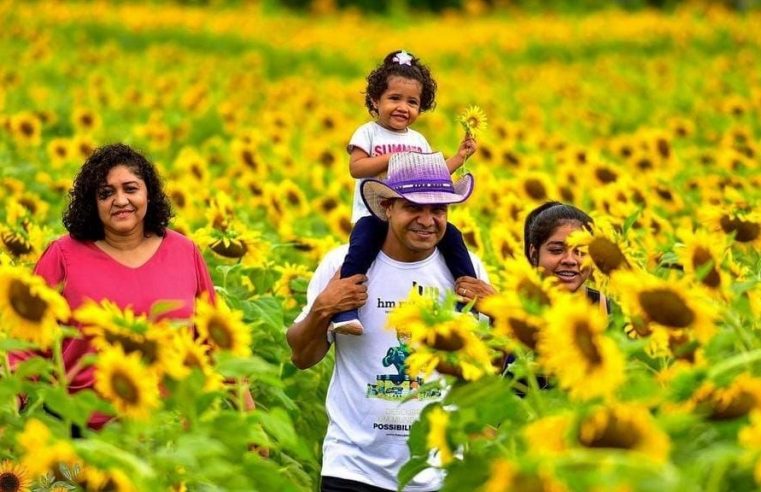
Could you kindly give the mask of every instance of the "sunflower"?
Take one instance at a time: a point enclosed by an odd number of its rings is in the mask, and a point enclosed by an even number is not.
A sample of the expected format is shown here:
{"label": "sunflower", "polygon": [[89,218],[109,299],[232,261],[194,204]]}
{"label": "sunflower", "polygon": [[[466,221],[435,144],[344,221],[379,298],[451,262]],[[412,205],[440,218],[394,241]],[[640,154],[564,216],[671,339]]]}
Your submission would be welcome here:
{"label": "sunflower", "polygon": [[2,314],[4,331],[12,337],[31,342],[42,348],[48,348],[54,340],[59,327],[58,322],[66,322],[70,316],[70,312],[67,301],[56,291],[48,287],[42,278],[28,273],[24,270],[17,267],[5,266],[0,268],[0,314]]}
{"label": "sunflower", "polygon": [[181,331],[177,338],[176,336],[172,350],[177,352],[187,375],[194,370],[199,370],[204,378],[204,384],[203,389],[208,392],[219,390],[223,387],[223,377],[214,369],[209,352],[209,346],[197,339],[188,331]]}
{"label": "sunflower", "polygon": [[248,143],[236,138],[232,143],[231,148],[238,169],[240,169],[243,177],[258,181],[262,181],[265,177],[269,175],[270,171],[269,167],[261,155],[257,150],[255,143]]}
{"label": "sunflower", "polygon": [[513,292],[521,299],[521,303],[526,311],[535,314],[552,304],[553,298],[557,290],[554,277],[542,277],[539,271],[530,265],[522,256],[518,258],[511,259],[503,263],[504,276],[506,280],[504,288],[504,292]]}
{"label": "sunflower", "polygon": [[35,114],[28,112],[21,112],[10,117],[10,128],[13,138],[20,144],[24,146],[38,146],[41,140],[42,125],[40,120]]}
{"label": "sunflower", "polygon": [[605,276],[609,276],[615,272],[631,269],[631,265],[625,253],[627,248],[620,239],[617,240],[616,235],[613,231],[613,227],[608,221],[596,220],[591,232],[582,228],[570,234],[566,241],[569,247],[579,247],[586,255],[584,261],[585,265],[593,266]]}
{"label": "sunflower", "polygon": [[500,264],[510,259],[519,258],[523,255],[523,246],[518,238],[506,227],[492,227],[490,234],[490,245],[494,256]]}
{"label": "sunflower", "polygon": [[285,200],[284,202],[290,212],[295,214],[298,218],[307,215],[310,211],[306,196],[302,190],[297,184],[290,180],[286,179],[279,183],[279,193]]}
{"label": "sunflower", "polygon": [[481,237],[481,231],[477,221],[470,213],[467,208],[461,207],[450,209],[448,221],[459,229],[466,245],[469,249],[480,255],[484,248],[483,241]]}
{"label": "sunflower", "polygon": [[351,222],[351,212],[349,208],[343,205],[341,205],[328,214],[326,218],[327,225],[336,237],[343,239],[349,238],[353,225]]}
{"label": "sunflower", "polygon": [[54,169],[60,169],[64,164],[73,160],[74,154],[74,150],[73,150],[69,139],[58,137],[60,138],[54,138],[50,140],[47,146],[47,152]]}
{"label": "sunflower", "polygon": [[32,418],[25,423],[23,431],[17,437],[17,441],[23,451],[22,465],[31,477],[37,477],[57,469],[62,464],[73,466],[81,462],[69,442],[54,438],[47,426],[38,419]]}
{"label": "sunflower", "polygon": [[731,210],[727,206],[713,207],[708,208],[702,215],[704,222],[709,224],[712,231],[721,232],[733,238],[735,243],[746,247],[758,249],[761,245],[761,212],[743,203],[736,203],[732,205]]}
{"label": "sunflower", "polygon": [[671,445],[667,434],[658,427],[647,408],[631,403],[626,404],[613,404],[597,408],[580,420],[578,431],[578,443],[583,447],[595,449],[618,449],[642,454],[657,462],[664,462],[668,459]]}
{"label": "sunflower", "polygon": [[680,231],[679,235],[685,243],[681,247],[675,248],[678,258],[686,273],[712,291],[717,292],[725,292],[729,285],[729,280],[727,274],[721,267],[722,259],[726,251],[726,247],[722,246],[722,241],[702,229],[693,233],[688,230]]}
{"label": "sunflower", "polygon": [[210,179],[209,170],[210,168],[209,163],[197,149],[191,146],[185,146],[180,150],[173,163],[173,170],[180,176],[185,176],[192,179],[195,184],[206,185]]}
{"label": "sunflower", "polygon": [[554,456],[559,455],[565,452],[569,449],[569,432],[571,431],[573,423],[573,416],[567,413],[544,417],[527,424],[522,428],[521,432],[530,452],[542,456]]}
{"label": "sunflower", "polygon": [[747,416],[750,412],[761,410],[761,379],[752,376],[747,373],[743,373],[738,376],[726,387],[718,387],[711,381],[706,382],[695,392],[690,400],[690,404],[698,413],[705,414],[708,419],[713,421],[735,419]]}
{"label": "sunflower", "polygon": [[544,326],[544,318],[535,314],[531,314],[524,309],[522,300],[516,293],[504,289],[500,294],[494,295],[482,300],[479,306],[482,312],[486,313],[493,319],[496,333],[506,337],[511,340],[515,340],[532,350],[536,350],[540,332]]}
{"label": "sunflower", "polygon": [[91,136],[86,134],[76,134],[71,140],[71,146],[75,153],[74,159],[78,161],[83,161],[90,157],[97,147],[97,144]]}
{"label": "sunflower", "polygon": [[78,133],[88,134],[93,132],[100,128],[102,120],[98,113],[90,109],[81,107],[78,107],[73,110],[71,117],[71,122]]}
{"label": "sunflower", "polygon": [[82,326],[83,333],[89,336],[93,347],[99,350],[107,350],[117,346],[127,354],[137,353],[143,362],[159,377],[165,374],[175,377],[181,377],[183,373],[180,355],[173,349],[174,341],[178,331],[169,319],[151,321],[146,315],[137,315],[129,308],[122,310],[115,304],[107,300],[97,303],[88,299],[74,312],[74,317]]}
{"label": "sunflower", "polygon": [[[406,360],[407,372],[410,376],[422,375],[426,377],[434,371],[455,373],[466,380],[475,380],[496,371],[492,364],[492,352],[484,341],[480,325],[473,315],[454,311],[454,296],[440,303],[435,292],[421,292],[413,288],[408,298],[390,313],[387,319],[387,328],[396,330],[398,336],[409,347],[411,354]],[[448,366],[454,371],[442,371]]]}
{"label": "sunflower", "polygon": [[615,289],[619,296],[623,310],[635,325],[647,326],[647,331],[659,329],[676,330],[688,329],[699,342],[705,343],[712,337],[716,330],[714,322],[717,316],[715,305],[707,300],[707,297],[698,286],[689,284],[685,279],[664,280],[643,272],[619,272],[615,278]]}
{"label": "sunflower", "polygon": [[536,469],[522,468],[517,464],[504,458],[498,458],[491,463],[488,481],[480,488],[478,492],[519,492],[526,491],[549,492],[566,492],[570,490],[549,471],[543,468]]}
{"label": "sunflower", "polygon": [[143,420],[149,418],[153,410],[159,406],[159,394],[158,379],[155,373],[145,366],[138,353],[125,354],[121,347],[115,347],[104,350],[99,354],[95,372],[95,389],[107,400],[112,403],[118,412],[125,417],[137,420]]}
{"label": "sunflower", "polygon": [[517,194],[532,203],[539,203],[559,198],[559,195],[554,184],[554,180],[549,177],[546,173],[535,171],[524,171],[515,177],[514,183],[507,183],[508,189],[516,190]]}
{"label": "sunflower", "polygon": [[561,295],[546,315],[547,327],[539,334],[538,351],[540,364],[552,374],[556,375],[561,387],[570,392],[571,397],[578,400],[584,400],[599,397],[610,398],[625,380],[625,358],[618,348],[614,340],[604,334],[607,324],[607,320],[597,307],[572,295]]}
{"label": "sunflower", "polygon": [[[738,435],[738,443],[744,448],[754,452],[757,457],[759,452],[761,449],[761,411],[757,411],[750,412],[750,422],[748,426],[742,428]],[[756,463],[754,469],[754,478],[757,484],[761,484],[761,459],[756,459]]]}
{"label": "sunflower", "polygon": [[196,312],[194,318],[194,322],[200,337],[207,342],[215,349],[225,351],[243,357],[249,356],[251,352],[251,329],[242,321],[243,313],[237,310],[231,310],[222,299],[218,299],[216,307],[205,299],[198,299],[196,306]]}
{"label": "sunflower", "polygon": [[0,492],[26,492],[30,490],[31,481],[24,467],[9,460],[0,461]]}
{"label": "sunflower", "polygon": [[472,105],[465,109],[465,111],[457,118],[463,127],[467,135],[478,136],[487,126],[487,119],[485,114],[481,108],[475,105]]}
{"label": "sunflower", "polygon": [[[276,266],[275,269],[282,275],[275,284],[273,288],[274,293],[284,298],[286,308],[292,308],[296,306],[297,302],[296,296],[297,292],[293,289],[293,282],[297,280],[303,280],[308,281],[311,277],[312,271],[304,265],[296,265],[288,263],[282,266]],[[298,293],[303,295],[304,291]]]}
{"label": "sunflower", "polygon": [[453,454],[447,438],[447,429],[449,422],[449,414],[440,406],[435,406],[432,410],[428,412],[427,416],[429,427],[429,431],[427,435],[426,441],[428,449],[437,451],[441,465],[445,466],[453,460]]}

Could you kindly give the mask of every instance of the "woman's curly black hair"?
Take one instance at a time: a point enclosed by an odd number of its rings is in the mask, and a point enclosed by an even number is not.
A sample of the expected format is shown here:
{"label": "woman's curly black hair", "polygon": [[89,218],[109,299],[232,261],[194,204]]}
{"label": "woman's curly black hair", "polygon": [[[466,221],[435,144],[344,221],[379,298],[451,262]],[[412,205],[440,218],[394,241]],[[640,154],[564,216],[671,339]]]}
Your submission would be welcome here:
{"label": "woman's curly black hair", "polygon": [[148,203],[144,223],[144,233],[147,235],[152,233],[163,237],[172,214],[169,200],[163,191],[161,181],[155,167],[141,154],[125,144],[117,143],[98,148],[85,162],[74,180],[73,187],[69,193],[69,202],[63,216],[63,223],[72,237],[78,240],[89,241],[102,240],[105,236],[104,227],[97,210],[97,189],[104,184],[110,169],[123,164],[146,183]]}
{"label": "woman's curly black hair", "polygon": [[388,77],[393,76],[400,76],[405,78],[417,80],[422,86],[420,106],[420,113],[435,107],[435,98],[437,86],[427,66],[423,65],[419,59],[408,53],[411,58],[410,65],[399,63],[393,59],[403,51],[394,51],[386,56],[381,64],[370,73],[367,78],[367,85],[365,93],[365,104],[371,116],[378,116],[372,101],[377,101],[388,88]]}
{"label": "woman's curly black hair", "polygon": [[594,220],[587,214],[574,206],[555,201],[549,201],[537,207],[527,215],[524,225],[524,252],[526,257],[532,265],[536,266],[539,258],[530,256],[531,245],[537,253],[541,245],[547,241],[557,227],[568,222],[579,222],[586,230],[590,230]]}

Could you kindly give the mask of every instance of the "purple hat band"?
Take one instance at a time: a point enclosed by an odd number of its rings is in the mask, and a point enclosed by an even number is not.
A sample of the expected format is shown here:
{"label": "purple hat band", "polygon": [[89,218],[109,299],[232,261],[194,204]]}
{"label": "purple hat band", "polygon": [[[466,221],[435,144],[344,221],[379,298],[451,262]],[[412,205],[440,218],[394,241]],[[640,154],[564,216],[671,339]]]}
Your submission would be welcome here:
{"label": "purple hat band", "polygon": [[452,192],[454,187],[451,179],[420,179],[416,180],[411,180],[394,183],[386,183],[388,187],[392,189],[398,193],[403,195],[409,193],[426,191],[429,192]]}

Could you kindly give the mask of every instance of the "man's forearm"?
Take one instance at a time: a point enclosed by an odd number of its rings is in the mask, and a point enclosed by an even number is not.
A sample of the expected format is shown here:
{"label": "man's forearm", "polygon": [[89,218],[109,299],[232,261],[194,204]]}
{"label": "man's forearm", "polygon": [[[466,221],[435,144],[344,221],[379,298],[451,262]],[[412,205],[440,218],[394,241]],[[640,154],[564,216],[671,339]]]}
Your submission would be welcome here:
{"label": "man's forearm", "polygon": [[292,351],[292,361],[297,368],[301,369],[306,369],[320,362],[328,352],[330,345],[327,340],[326,332],[332,315],[326,311],[313,309],[303,320],[292,325],[288,330],[286,335],[287,341]]}

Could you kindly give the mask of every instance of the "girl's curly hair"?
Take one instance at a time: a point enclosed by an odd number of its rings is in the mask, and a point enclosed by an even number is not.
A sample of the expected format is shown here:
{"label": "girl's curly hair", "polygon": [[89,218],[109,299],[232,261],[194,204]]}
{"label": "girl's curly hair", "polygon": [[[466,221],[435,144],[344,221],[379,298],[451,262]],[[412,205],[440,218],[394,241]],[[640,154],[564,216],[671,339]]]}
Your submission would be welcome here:
{"label": "girl's curly hair", "polygon": [[377,101],[388,88],[388,77],[393,76],[398,76],[419,81],[422,86],[420,106],[420,112],[434,108],[437,85],[427,66],[422,64],[419,59],[408,53],[411,58],[410,65],[399,63],[393,59],[403,51],[394,51],[386,56],[381,64],[370,73],[367,78],[367,85],[365,93],[365,105],[372,116],[377,116],[377,111],[373,105],[373,101]]}
{"label": "girl's curly hair", "polygon": [[78,240],[93,241],[100,240],[105,237],[104,227],[97,210],[97,189],[104,184],[110,169],[123,164],[146,183],[148,203],[144,223],[144,234],[152,233],[163,237],[172,214],[169,201],[162,188],[161,180],[154,166],[141,154],[125,144],[117,143],[98,148],[85,162],[74,180],[73,187],[69,193],[69,202],[63,216],[63,223],[72,237]]}

